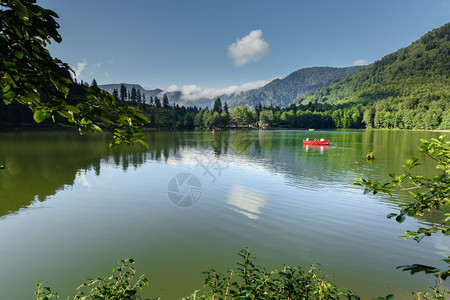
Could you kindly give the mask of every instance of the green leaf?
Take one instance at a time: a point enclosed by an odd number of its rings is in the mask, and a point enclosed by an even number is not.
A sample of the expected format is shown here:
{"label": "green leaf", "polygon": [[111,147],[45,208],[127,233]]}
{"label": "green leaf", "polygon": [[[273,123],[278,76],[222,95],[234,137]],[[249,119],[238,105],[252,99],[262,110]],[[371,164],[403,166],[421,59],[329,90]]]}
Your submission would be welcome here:
{"label": "green leaf", "polygon": [[421,165],[417,162],[418,160],[418,158],[413,157],[409,159],[405,162],[404,168],[409,170],[410,169],[414,168],[416,166]]}
{"label": "green leaf", "polygon": [[67,96],[69,92],[69,87],[65,85],[60,85],[58,89],[62,92],[63,92],[63,93],[67,98]]}
{"label": "green leaf", "polygon": [[20,1],[16,0],[14,0],[14,9],[17,15],[24,20],[28,20],[29,16],[28,14],[28,10],[26,8]]}
{"label": "green leaf", "polygon": [[80,111],[78,107],[71,105],[65,105],[64,108],[68,111],[72,112],[73,113],[80,113]]}
{"label": "green leaf", "polygon": [[136,142],[137,142],[143,146],[148,149],[149,147],[149,145],[144,141],[140,139],[137,139]]}
{"label": "green leaf", "polygon": [[[12,89],[10,89],[5,93],[3,94],[4,102],[7,104],[12,103],[10,102],[14,101],[17,95],[16,94]],[[6,103],[6,100],[10,101],[9,102],[9,103]]]}
{"label": "green leaf", "polygon": [[120,144],[121,144],[121,140],[117,138],[114,138],[112,142],[110,142],[109,147],[112,149],[117,149]]}
{"label": "green leaf", "polygon": [[67,119],[69,119],[73,117],[74,116],[65,111],[58,111],[58,114]]}
{"label": "green leaf", "polygon": [[89,126],[89,131],[93,133],[101,133],[102,131],[102,130],[98,125],[94,124],[93,124]]}
{"label": "green leaf", "polygon": [[51,113],[44,109],[40,109],[42,110],[36,110],[33,116],[34,120],[38,123],[40,123],[42,122],[51,116]]}
{"label": "green leaf", "polygon": [[24,54],[22,53],[24,52],[20,51],[16,50],[14,54],[15,57],[19,59],[22,59]]}
{"label": "green leaf", "polygon": [[84,118],[83,117],[80,123],[81,125],[85,125],[92,124],[92,121],[88,119]]}
{"label": "green leaf", "polygon": [[440,271],[438,268],[430,266],[419,264],[415,264],[411,265],[408,265],[398,266],[397,269],[402,269],[402,271],[410,271],[410,272],[412,275],[419,272],[424,272],[427,273],[425,274],[436,273]]}
{"label": "green leaf", "polygon": [[403,215],[399,215],[396,217],[396,221],[400,223],[403,223],[405,220],[405,216]]}
{"label": "green leaf", "polygon": [[11,86],[10,84],[6,84],[2,90],[2,93],[5,94],[11,90]]}

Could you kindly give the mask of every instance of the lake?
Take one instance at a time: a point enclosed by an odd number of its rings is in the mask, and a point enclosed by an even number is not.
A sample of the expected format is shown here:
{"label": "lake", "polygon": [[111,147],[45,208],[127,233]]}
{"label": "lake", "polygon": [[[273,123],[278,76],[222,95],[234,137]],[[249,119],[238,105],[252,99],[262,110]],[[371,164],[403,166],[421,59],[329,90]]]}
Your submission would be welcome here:
{"label": "lake", "polygon": [[[149,148],[121,146],[116,152],[107,148],[110,140],[106,135],[80,136],[72,132],[0,132],[0,165],[4,164],[8,169],[0,174],[0,299],[32,299],[35,283],[45,281],[65,299],[87,277],[102,277],[109,273],[119,258],[134,258],[138,272],[147,274],[151,285],[143,291],[143,296],[175,299],[188,295],[204,284],[201,272],[214,268],[225,271],[239,261],[236,253],[246,247],[250,248],[258,264],[271,268],[280,268],[282,264],[308,266],[316,263],[334,284],[350,289],[364,299],[394,293],[397,299],[411,299],[411,291],[422,290],[435,283],[432,275],[414,275],[395,269],[400,265],[416,263],[444,266],[441,261],[450,251],[450,240],[440,235],[424,239],[421,243],[396,237],[407,230],[438,220],[442,214],[437,213],[418,220],[409,218],[402,225],[385,217],[388,213],[395,212],[398,203],[409,202],[405,195],[398,194],[393,197],[365,195],[360,187],[353,185],[359,176],[376,180],[388,179],[387,174],[401,171],[404,160],[412,156],[423,158],[418,152],[419,138],[429,139],[441,135],[435,132],[399,131],[344,131],[256,130],[207,133],[202,131],[147,132]],[[301,140],[307,137],[331,139],[330,147],[303,147]],[[430,161],[425,160],[419,170],[429,176],[436,171]],[[375,162],[365,162],[367,151],[375,151]]]}

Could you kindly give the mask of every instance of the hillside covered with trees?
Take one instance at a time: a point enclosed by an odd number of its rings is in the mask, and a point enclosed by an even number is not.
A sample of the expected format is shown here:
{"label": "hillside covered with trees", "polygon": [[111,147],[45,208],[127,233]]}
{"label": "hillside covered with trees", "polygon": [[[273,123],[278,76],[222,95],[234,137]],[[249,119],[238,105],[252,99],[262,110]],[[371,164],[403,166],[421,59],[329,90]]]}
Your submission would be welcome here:
{"label": "hillside covered with trees", "polygon": [[437,129],[450,129],[450,22],[438,28],[431,31],[409,46],[388,55],[377,61],[360,72],[318,90],[313,94],[298,101],[302,103],[316,102],[321,103],[340,104],[344,103],[364,106],[364,124],[369,128]]}
{"label": "hillside covered with trees", "polygon": [[328,86],[333,82],[339,79],[347,77],[365,68],[365,66],[355,66],[351,67],[340,68],[326,67],[320,67],[304,68],[293,72],[283,79],[276,79],[260,88],[251,90],[244,93],[232,96],[227,101],[231,107],[242,105],[254,106],[260,104],[268,106],[276,106],[285,107],[291,104],[293,100],[304,97],[322,87]]}

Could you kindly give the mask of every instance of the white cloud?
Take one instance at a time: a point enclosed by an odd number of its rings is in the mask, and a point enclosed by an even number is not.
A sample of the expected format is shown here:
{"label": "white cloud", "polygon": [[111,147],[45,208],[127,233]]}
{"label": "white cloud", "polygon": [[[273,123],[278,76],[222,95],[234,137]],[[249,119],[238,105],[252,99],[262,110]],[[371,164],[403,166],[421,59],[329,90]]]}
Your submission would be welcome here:
{"label": "white cloud", "polygon": [[353,66],[360,66],[367,65],[367,60],[363,59],[358,59],[353,62]]}
{"label": "white cloud", "polygon": [[261,213],[262,208],[266,206],[268,198],[268,194],[262,192],[258,190],[252,189],[238,185],[234,185],[229,193],[227,197],[227,204],[234,206],[233,210],[246,216],[251,219],[258,220]]}
{"label": "white cloud", "polygon": [[174,92],[179,91],[179,90],[178,86],[177,86],[173,84],[174,85],[171,85],[164,90],[164,92]]}
{"label": "white cloud", "polygon": [[175,85],[172,85],[165,89],[162,93],[173,92],[180,91],[182,100],[192,101],[202,99],[212,99],[219,96],[224,95],[238,94],[241,93],[264,86],[272,80],[261,80],[259,81],[249,82],[239,86],[236,85],[224,88],[215,88],[203,89],[196,85],[184,85],[180,88]]}
{"label": "white cloud", "polygon": [[87,173],[80,170],[78,170],[76,174],[76,179],[78,179],[81,183],[84,186],[88,188],[92,188],[92,184],[88,181],[86,174]]}
{"label": "white cloud", "polygon": [[81,80],[82,78],[81,73],[83,72],[87,65],[87,61],[86,58],[83,58],[81,62],[78,63],[76,68],[74,69],[74,73],[73,75],[74,79]]}
{"label": "white cloud", "polygon": [[108,79],[110,78],[110,74],[108,72],[104,72],[104,76]]}
{"label": "white cloud", "polygon": [[267,42],[262,39],[262,30],[253,30],[247,35],[233,43],[228,46],[228,56],[233,59],[234,65],[239,67],[251,61],[258,61],[270,53],[270,46]]}

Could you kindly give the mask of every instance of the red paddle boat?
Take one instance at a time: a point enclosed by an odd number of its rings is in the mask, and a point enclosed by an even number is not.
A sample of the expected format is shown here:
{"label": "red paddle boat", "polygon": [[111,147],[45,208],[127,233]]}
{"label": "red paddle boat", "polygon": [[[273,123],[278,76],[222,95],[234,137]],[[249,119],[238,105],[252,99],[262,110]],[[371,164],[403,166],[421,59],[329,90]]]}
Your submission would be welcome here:
{"label": "red paddle boat", "polygon": [[313,139],[315,140],[310,140],[306,139],[308,140],[303,140],[303,144],[306,145],[322,146],[329,145],[330,141],[331,140],[319,140]]}

